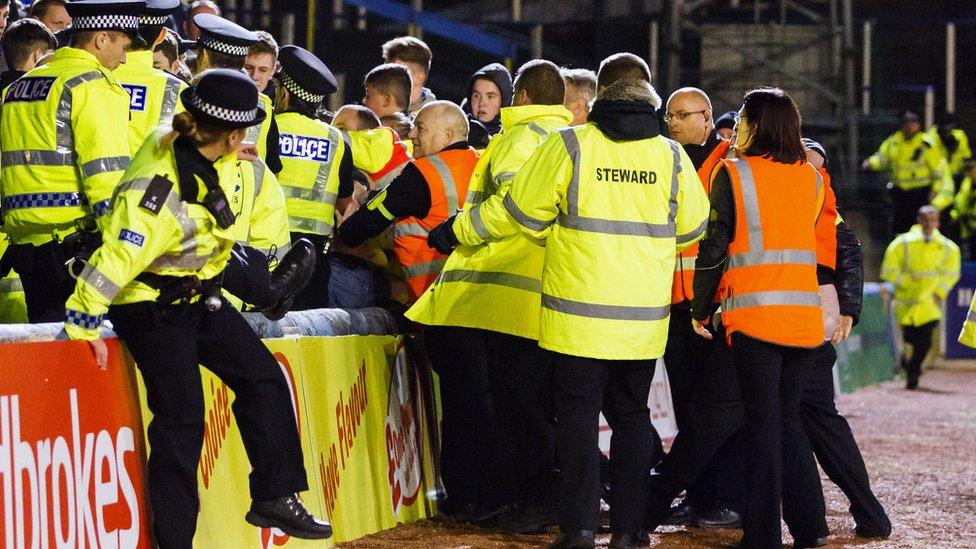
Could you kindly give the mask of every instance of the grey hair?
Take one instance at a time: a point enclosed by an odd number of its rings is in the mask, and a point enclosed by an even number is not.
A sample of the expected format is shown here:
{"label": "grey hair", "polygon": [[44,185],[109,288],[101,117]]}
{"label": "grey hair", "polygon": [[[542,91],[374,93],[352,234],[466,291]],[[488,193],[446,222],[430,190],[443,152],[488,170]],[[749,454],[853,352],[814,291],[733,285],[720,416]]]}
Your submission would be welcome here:
{"label": "grey hair", "polygon": [[661,108],[662,100],[651,84],[643,80],[631,79],[624,79],[613,83],[600,91],[597,98],[603,100],[642,102],[648,103],[656,109]]}

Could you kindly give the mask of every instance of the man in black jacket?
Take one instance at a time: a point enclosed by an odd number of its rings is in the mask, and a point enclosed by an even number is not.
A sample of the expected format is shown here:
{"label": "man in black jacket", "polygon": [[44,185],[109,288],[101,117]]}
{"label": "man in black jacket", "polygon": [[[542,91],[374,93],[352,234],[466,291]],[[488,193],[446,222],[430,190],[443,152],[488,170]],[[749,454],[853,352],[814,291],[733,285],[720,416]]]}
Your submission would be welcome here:
{"label": "man in black jacket", "polygon": [[[837,356],[834,346],[848,337],[852,328],[858,321],[863,295],[863,267],[860,243],[851,229],[838,216],[837,235],[837,258],[832,281],[837,291],[841,319],[832,339],[817,350],[815,367],[807,371],[801,402],[801,420],[817,459],[826,474],[845,494],[850,502],[850,511],[856,522],[855,533],[861,537],[888,537],[891,532],[891,523],[882,506],[872,491],[864,462],[847,420],[837,410],[834,399],[833,367]],[[825,151],[817,142],[805,140],[808,161],[818,168],[826,163]]]}
{"label": "man in black jacket", "polygon": [[0,90],[4,89],[36,66],[38,60],[54,50],[57,46],[57,42],[53,34],[41,23],[35,19],[21,19],[9,25],[3,35],[2,46],[9,69],[0,75]]}

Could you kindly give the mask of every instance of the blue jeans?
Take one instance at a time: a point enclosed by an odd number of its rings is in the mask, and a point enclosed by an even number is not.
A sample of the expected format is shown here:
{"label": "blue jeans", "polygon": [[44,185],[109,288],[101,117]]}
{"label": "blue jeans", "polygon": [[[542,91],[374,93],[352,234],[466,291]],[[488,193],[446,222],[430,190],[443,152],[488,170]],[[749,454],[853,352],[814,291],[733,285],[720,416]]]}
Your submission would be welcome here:
{"label": "blue jeans", "polygon": [[390,283],[384,270],[368,261],[351,255],[339,253],[332,253],[327,257],[331,271],[328,282],[328,306],[332,308],[353,309],[372,307],[384,305],[390,298]]}

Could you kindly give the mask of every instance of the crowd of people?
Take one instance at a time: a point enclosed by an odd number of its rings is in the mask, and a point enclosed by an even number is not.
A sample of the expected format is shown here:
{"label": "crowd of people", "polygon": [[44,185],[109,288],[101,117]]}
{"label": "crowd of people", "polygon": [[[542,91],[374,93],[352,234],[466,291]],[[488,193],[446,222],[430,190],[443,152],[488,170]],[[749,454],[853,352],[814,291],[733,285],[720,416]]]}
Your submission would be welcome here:
{"label": "crowd of people", "polygon": [[[824,146],[801,135],[800,111],[785,90],[759,87],[745,94],[741,109],[717,116],[705,90],[681,87],[662,102],[645,61],[627,52],[610,55],[592,72],[532,59],[514,72],[496,62],[473,72],[461,102],[438,100],[426,85],[433,53],[417,37],[395,37],[377,53],[383,60],[365,76],[363,101],[329,112],[324,101],[338,89],[333,72],[316,54],[224,19],[213,1],[39,0],[4,30],[0,156],[4,244],[1,313],[5,322],[65,322],[63,337],[88,341],[101,366],[107,350],[99,338],[105,319],[128,347],[146,383],[150,411],[148,487],[156,542],[163,547],[191,547],[197,512],[196,473],[203,437],[203,401],[198,363],[222,377],[236,395],[234,410],[252,466],[250,523],[304,538],[328,538],[332,526],[309,515],[297,494],[308,488],[288,390],[274,359],[238,312],[247,309],[277,320],[291,309],[386,307],[420,337],[438,380],[442,415],[440,470],[447,495],[438,510],[455,521],[524,534],[560,525],[556,548],[594,547],[602,498],[609,504],[613,548],[643,547],[661,524],[743,529],[744,547],[780,547],[783,517],[797,547],[821,547],[829,536],[817,462],[849,498],[857,536],[888,537],[892,525],[874,494],[852,430],[833,404],[834,345],[847,338],[860,313],[863,279],[860,245],[836,208]],[[917,354],[904,361],[911,388],[916,385],[938,306],[958,277],[958,248],[938,233],[939,210],[950,208],[964,228],[969,198],[954,194],[953,176],[967,189],[968,142],[950,122],[920,133],[917,116],[906,112],[904,125],[864,166],[891,171],[900,229],[909,215],[920,223],[891,245],[882,276],[894,284],[900,321]],[[679,432],[667,454],[649,418],[648,397],[657,359],[664,356]],[[601,411],[613,430],[609,460],[597,449]]]}

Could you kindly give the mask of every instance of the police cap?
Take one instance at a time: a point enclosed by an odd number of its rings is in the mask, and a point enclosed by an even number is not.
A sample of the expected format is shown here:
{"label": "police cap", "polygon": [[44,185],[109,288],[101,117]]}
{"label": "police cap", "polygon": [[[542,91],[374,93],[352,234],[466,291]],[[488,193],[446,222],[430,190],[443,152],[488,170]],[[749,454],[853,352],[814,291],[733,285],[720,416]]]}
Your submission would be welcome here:
{"label": "police cap", "polygon": [[76,0],[66,4],[65,8],[72,19],[71,32],[82,31],[117,31],[126,33],[132,40],[135,47],[146,47],[145,41],[138,35],[139,25],[139,19],[146,7],[146,1],[120,0]]}
{"label": "police cap", "polygon": [[145,8],[140,18],[140,25],[147,26],[164,26],[167,22],[171,14],[175,13],[180,6],[180,0],[147,0]]}
{"label": "police cap", "polygon": [[259,106],[259,93],[253,81],[242,72],[228,69],[214,69],[203,72],[196,84],[185,89],[181,94],[181,99],[184,106],[198,121],[205,121],[228,129],[244,128],[259,124],[268,116]]}
{"label": "police cap", "polygon": [[201,33],[198,46],[228,55],[244,57],[248,54],[250,46],[259,41],[258,35],[228,20],[216,15],[200,13],[194,16],[193,21],[199,28]]}
{"label": "police cap", "polygon": [[284,87],[292,94],[305,101],[312,103],[320,103],[329,94],[334,93],[337,89],[337,82],[332,72],[321,60],[312,53],[298,46],[289,45],[281,48],[278,57],[280,69],[276,76]]}

